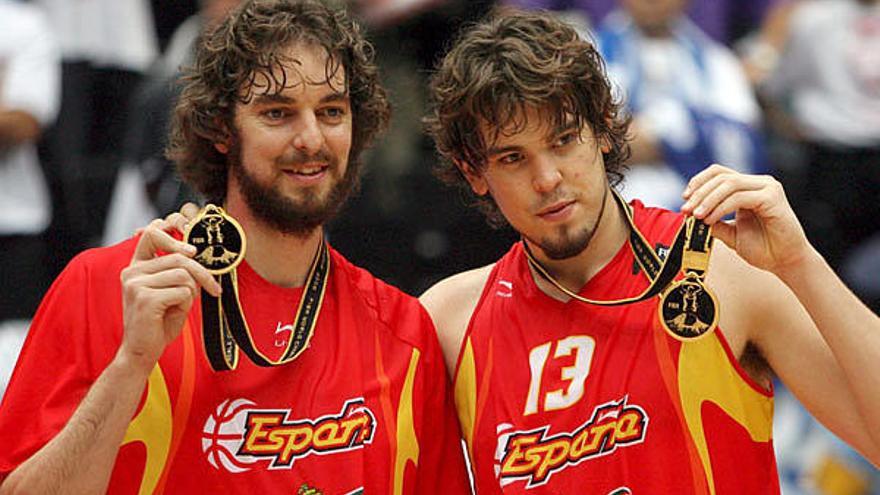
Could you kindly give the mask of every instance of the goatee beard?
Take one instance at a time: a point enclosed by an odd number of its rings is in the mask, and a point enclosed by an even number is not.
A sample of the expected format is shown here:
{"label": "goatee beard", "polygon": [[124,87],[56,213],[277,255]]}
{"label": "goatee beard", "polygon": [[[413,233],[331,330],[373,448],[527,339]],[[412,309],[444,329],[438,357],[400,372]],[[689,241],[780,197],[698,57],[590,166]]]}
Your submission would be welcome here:
{"label": "goatee beard", "polygon": [[[350,162],[343,177],[334,185],[323,200],[316,193],[304,188],[301,199],[295,200],[285,196],[275,186],[261,183],[242,165],[240,147],[236,146],[229,153],[231,171],[237,181],[239,190],[245,202],[255,217],[281,233],[298,237],[306,237],[337,214],[356,188],[358,182],[357,163]],[[329,171],[338,170],[338,160],[328,153],[321,153],[321,160],[329,164]]]}
{"label": "goatee beard", "polygon": [[595,230],[585,229],[572,236],[566,237],[558,241],[550,241],[546,239],[542,242],[526,237],[533,244],[539,247],[548,258],[552,260],[564,260],[576,256],[585,250],[589,245]]}

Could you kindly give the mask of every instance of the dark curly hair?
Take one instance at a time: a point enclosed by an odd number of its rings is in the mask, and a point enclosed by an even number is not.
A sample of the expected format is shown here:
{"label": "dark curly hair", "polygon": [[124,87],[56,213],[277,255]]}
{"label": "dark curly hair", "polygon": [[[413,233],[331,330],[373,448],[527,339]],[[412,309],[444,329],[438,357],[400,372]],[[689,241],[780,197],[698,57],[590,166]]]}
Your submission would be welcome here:
{"label": "dark curly hair", "polygon": [[213,146],[235,137],[234,112],[236,103],[247,103],[253,96],[255,89],[280,92],[286,87],[282,67],[290,62],[284,53],[293,43],[302,42],[322,47],[328,52],[327,81],[342,67],[345,72],[345,80],[352,107],[353,127],[349,166],[359,170],[361,153],[388,124],[390,110],[385,91],[380,84],[372,46],[365,39],[360,29],[343,11],[313,0],[251,0],[244,3],[219,25],[199,40],[194,64],[183,74],[181,94],[173,113],[167,156],[175,162],[181,177],[212,202],[225,199],[228,173],[228,157]]}
{"label": "dark curly hair", "polygon": [[[462,170],[455,163],[480,171],[486,165],[488,148],[501,131],[519,132],[527,126],[525,115],[528,107],[542,109],[553,121],[554,126],[560,127],[573,119],[578,128],[589,125],[595,136],[609,144],[610,151],[603,153],[607,176],[613,186],[622,180],[621,170],[630,152],[626,137],[630,119],[612,95],[602,59],[593,44],[581,38],[575,30],[550,13],[502,8],[493,11],[485,20],[465,29],[436,69],[430,83],[430,112],[424,122],[442,158],[435,172],[444,182],[469,189]],[[478,197],[477,204],[493,226],[506,224],[492,197]],[[479,128],[482,122],[495,131],[493,136],[484,136]]]}

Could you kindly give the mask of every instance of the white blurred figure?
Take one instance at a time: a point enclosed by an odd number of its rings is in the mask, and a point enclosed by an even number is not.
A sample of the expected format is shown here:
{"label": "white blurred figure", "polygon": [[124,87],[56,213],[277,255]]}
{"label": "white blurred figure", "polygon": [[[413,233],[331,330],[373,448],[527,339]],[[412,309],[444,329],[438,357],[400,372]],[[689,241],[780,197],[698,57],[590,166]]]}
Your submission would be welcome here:
{"label": "white blurred figure", "polygon": [[64,59],[72,61],[83,60],[100,67],[116,67],[137,72],[145,71],[158,55],[158,47],[149,0],[35,0],[36,4],[43,6],[48,14],[62,49]]}
{"label": "white blurred figure", "polygon": [[857,249],[879,233],[880,198],[880,3],[876,0],[802,0],[786,10],[777,43],[759,43],[759,60],[765,61],[764,78],[758,78],[759,89],[767,101],[792,124],[790,134],[800,141],[806,156],[804,200],[798,212],[811,239],[833,267],[844,266]]}
{"label": "white blurred figure", "polygon": [[53,120],[58,110],[60,94],[59,54],[46,19],[38,8],[9,0],[0,0],[0,252],[0,276],[3,280],[3,301],[0,313],[0,397],[4,391],[26,332],[28,318],[33,301],[38,301],[41,294],[28,294],[38,287],[22,284],[29,274],[33,277],[42,260],[18,257],[21,250],[42,245],[41,235],[51,221],[51,206],[46,183],[38,158],[35,144],[43,128]]}
{"label": "white blurred figure", "polygon": [[648,205],[677,209],[681,204],[680,192],[684,187],[686,179],[714,161],[743,172],[752,173],[763,169],[763,151],[757,126],[760,118],[759,108],[739,62],[730,50],[713,40],[685,16],[688,0],[620,0],[620,8],[604,19],[597,32],[597,41],[606,63],[609,77],[634,117],[632,153],[622,192],[629,198],[638,197]]}
{"label": "white blurred figure", "polygon": [[58,111],[60,95],[60,58],[51,30],[43,13],[38,7],[10,0],[0,0],[0,281],[1,298],[0,307],[0,395],[4,388],[22,340],[27,321],[42,295],[44,241],[41,235],[50,223],[52,212],[47,184],[37,155],[36,144],[43,129],[53,121]]}

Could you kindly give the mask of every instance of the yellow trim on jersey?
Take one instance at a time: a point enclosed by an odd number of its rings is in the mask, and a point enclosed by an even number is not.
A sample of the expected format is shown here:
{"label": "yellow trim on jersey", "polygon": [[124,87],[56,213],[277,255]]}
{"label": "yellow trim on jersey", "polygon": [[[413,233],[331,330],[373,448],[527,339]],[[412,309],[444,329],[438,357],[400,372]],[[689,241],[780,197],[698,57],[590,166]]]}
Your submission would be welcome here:
{"label": "yellow trim on jersey", "polygon": [[160,367],[157,363],[149,376],[147,388],[147,395],[143,408],[130,423],[123,440],[121,446],[135,442],[144,443],[146,456],[141,485],[139,491],[139,495],[152,494],[158,483],[168,458],[172,434],[172,413],[169,393]]}
{"label": "yellow trim on jersey", "polygon": [[473,463],[473,439],[476,411],[476,368],[474,354],[470,337],[466,338],[459,366],[454,383],[454,397],[456,409],[470,458]]}
{"label": "yellow trim on jersey", "polygon": [[403,493],[406,462],[411,461],[414,465],[418,466],[419,449],[418,440],[415,433],[413,411],[413,389],[420,353],[418,349],[413,349],[409,366],[399,401],[397,417],[397,439],[398,445],[394,475],[394,495],[399,495]]}
{"label": "yellow trim on jersey", "polygon": [[711,494],[715,494],[714,478],[709,453],[708,445],[703,427],[701,411],[703,402],[713,402],[746,430],[754,442],[770,442],[772,435],[773,399],[759,392],[746,382],[731,362],[718,337],[682,343],[679,358],[678,382],[682,408],[688,428],[702,462]]}

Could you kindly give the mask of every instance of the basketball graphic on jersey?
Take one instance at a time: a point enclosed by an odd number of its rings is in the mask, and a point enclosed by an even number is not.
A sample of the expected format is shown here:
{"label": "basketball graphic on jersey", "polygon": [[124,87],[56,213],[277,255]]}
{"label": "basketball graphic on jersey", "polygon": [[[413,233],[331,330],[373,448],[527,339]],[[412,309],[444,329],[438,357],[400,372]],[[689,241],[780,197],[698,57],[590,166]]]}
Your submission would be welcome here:
{"label": "basketball graphic on jersey", "polygon": [[209,463],[216,469],[224,469],[233,473],[238,473],[250,470],[249,465],[258,461],[256,457],[244,456],[237,454],[244,440],[247,418],[249,412],[256,403],[243,399],[226,400],[221,403],[207,419],[203,429],[202,442],[202,448],[206,455]]}

